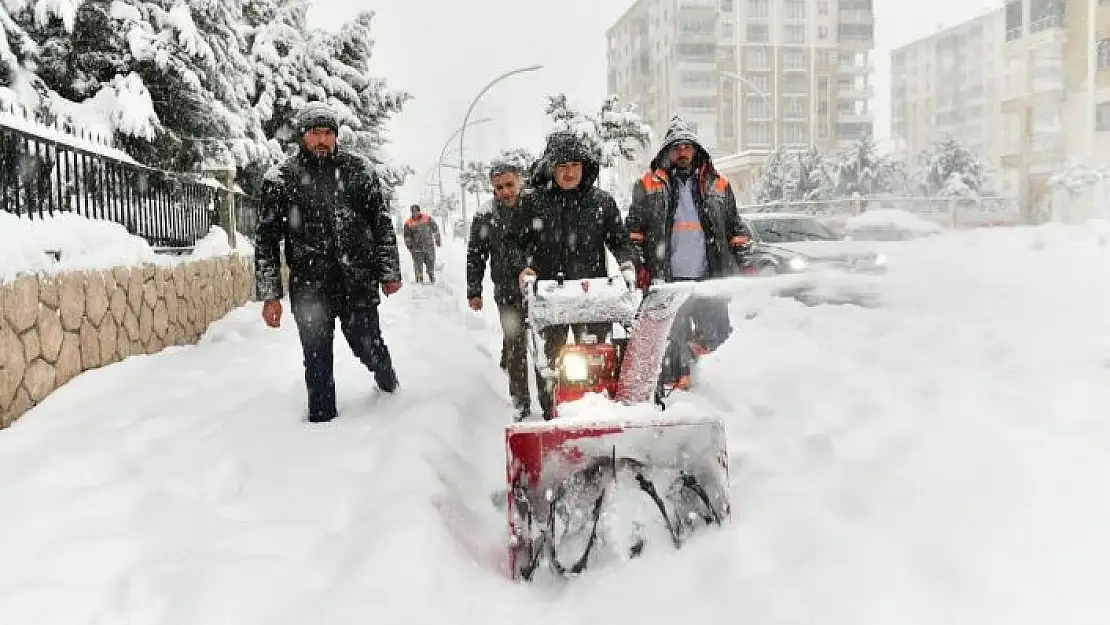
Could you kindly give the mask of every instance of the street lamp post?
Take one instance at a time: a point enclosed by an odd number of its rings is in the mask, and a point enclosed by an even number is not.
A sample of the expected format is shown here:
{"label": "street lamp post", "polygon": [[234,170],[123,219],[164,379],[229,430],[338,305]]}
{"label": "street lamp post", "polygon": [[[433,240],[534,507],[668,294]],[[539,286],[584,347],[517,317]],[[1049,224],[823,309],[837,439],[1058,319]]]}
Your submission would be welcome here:
{"label": "street lamp post", "polygon": [[772,154],[777,148],[777,127],[776,129],[777,117],[775,108],[769,96],[761,89],[756,85],[741,75],[723,70],[718,70],[718,73],[722,76],[744,84],[753,89],[763,100],[766,103],[771,116],[771,138]]}
{"label": "street lamp post", "polygon": [[[441,150],[441,153],[436,163],[438,190],[441,198],[445,197],[442,181],[442,175],[441,171],[444,164],[444,160],[447,151],[452,141],[463,132],[465,128],[474,126],[491,121],[492,118],[487,117],[471,121],[458,128],[445,142]],[[463,156],[460,153],[460,162]]]}
{"label": "street lamp post", "polygon": [[[534,71],[541,69],[542,65],[537,64],[508,71],[491,80],[486,86],[482,88],[469,105],[460,130],[459,141],[459,167],[460,175],[464,167],[464,148],[465,132],[470,116],[478,102],[491,88],[499,82],[513,75]],[[466,193],[460,176],[459,184],[460,190],[460,203],[463,223],[466,223],[467,216],[466,205]]]}

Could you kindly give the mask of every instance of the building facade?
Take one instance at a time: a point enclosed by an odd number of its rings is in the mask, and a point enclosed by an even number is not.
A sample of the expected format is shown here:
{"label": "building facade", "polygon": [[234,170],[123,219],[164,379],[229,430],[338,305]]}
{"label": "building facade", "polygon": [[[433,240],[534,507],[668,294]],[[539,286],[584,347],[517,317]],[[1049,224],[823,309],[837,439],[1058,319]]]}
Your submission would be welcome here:
{"label": "building facade", "polygon": [[1007,72],[1002,105],[1003,136],[1002,161],[1005,175],[1018,192],[1024,210],[1030,215],[1042,209],[1050,192],[1046,182],[1071,158],[1102,164],[1110,164],[1110,3],[1105,0],[1013,0],[1005,6],[1004,49]]}
{"label": "building facade", "polygon": [[[1001,170],[1002,142],[1001,107],[1007,66],[1004,55],[1005,33],[1005,11],[1000,8],[893,50],[891,54],[891,137],[896,155],[911,167],[916,164],[918,156],[936,142],[950,136],[958,138],[997,174]],[[1006,180],[995,174],[996,191],[1006,193]]]}
{"label": "building facade", "polygon": [[692,124],[723,170],[741,191],[748,189],[771,152],[779,146],[801,149],[814,145],[830,152],[874,131],[869,101],[873,95],[874,14],[871,0],[639,0],[608,30],[608,89],[627,102],[637,103],[649,124],[660,134],[673,114],[678,114]]}

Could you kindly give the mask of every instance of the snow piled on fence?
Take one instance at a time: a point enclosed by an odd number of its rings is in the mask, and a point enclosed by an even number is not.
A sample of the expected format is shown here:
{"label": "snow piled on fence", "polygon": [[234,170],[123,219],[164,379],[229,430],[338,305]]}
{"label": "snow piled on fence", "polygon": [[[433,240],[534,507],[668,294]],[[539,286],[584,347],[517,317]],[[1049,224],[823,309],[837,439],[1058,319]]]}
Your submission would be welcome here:
{"label": "snow piled on fence", "polygon": [[[148,264],[171,266],[178,262],[228,255],[231,251],[226,232],[218,226],[213,226],[207,236],[199,241],[191,255],[177,257],[160,255],[142,238],[131,234],[120,224],[105,220],[91,219],[71,213],[64,213],[32,219],[23,218],[0,210],[0,283],[7,282],[25,274],[50,274],[65,271],[97,269]],[[238,235],[237,252],[242,255],[253,255],[253,246],[242,235]]]}
{"label": "snow piled on fence", "polygon": [[[197,242],[189,258],[190,260],[203,259],[229,255],[233,252],[226,231],[218,226],[212,226],[208,234]],[[253,256],[254,248],[251,242],[240,233],[236,233],[236,248],[234,252],[243,256]]]}

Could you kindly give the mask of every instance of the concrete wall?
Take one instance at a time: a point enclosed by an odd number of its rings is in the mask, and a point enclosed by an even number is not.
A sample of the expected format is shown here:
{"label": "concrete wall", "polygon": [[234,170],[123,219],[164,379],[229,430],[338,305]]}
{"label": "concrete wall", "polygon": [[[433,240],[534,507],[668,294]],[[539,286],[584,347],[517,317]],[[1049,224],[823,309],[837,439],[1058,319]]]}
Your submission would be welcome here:
{"label": "concrete wall", "polygon": [[0,429],[5,428],[36,404],[82,372],[117,362],[136,354],[153,354],[169,346],[195,343],[213,321],[255,297],[253,257],[232,256],[181,262],[171,267],[152,265],[72,272],[48,276],[28,276],[0,285]]}

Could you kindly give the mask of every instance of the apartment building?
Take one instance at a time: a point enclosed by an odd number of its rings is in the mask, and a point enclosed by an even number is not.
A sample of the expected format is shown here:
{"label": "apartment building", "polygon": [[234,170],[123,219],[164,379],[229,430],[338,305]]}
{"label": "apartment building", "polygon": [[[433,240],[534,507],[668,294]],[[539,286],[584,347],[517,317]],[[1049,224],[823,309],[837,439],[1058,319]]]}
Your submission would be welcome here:
{"label": "apartment building", "polygon": [[912,167],[920,153],[947,136],[957,137],[995,171],[1000,171],[1002,151],[1001,107],[1006,63],[1004,53],[1004,9],[1000,8],[893,50],[891,54],[891,136],[897,156]]}
{"label": "apartment building", "polygon": [[1095,163],[1110,164],[1110,0],[1013,0],[1005,5],[1004,32],[1005,80],[1002,97],[1002,165],[1004,174],[1021,199],[1023,210],[1032,213],[1042,207],[1048,196],[1047,180],[1071,157]]}
{"label": "apartment building", "polygon": [[830,151],[855,141],[860,135],[872,132],[873,118],[868,104],[873,94],[874,17],[871,0],[638,0],[608,31],[608,89],[626,101],[638,103],[648,122],[660,133],[675,112],[692,123],[721,168],[741,190],[748,188],[771,152],[780,145],[804,150],[813,144]]}

